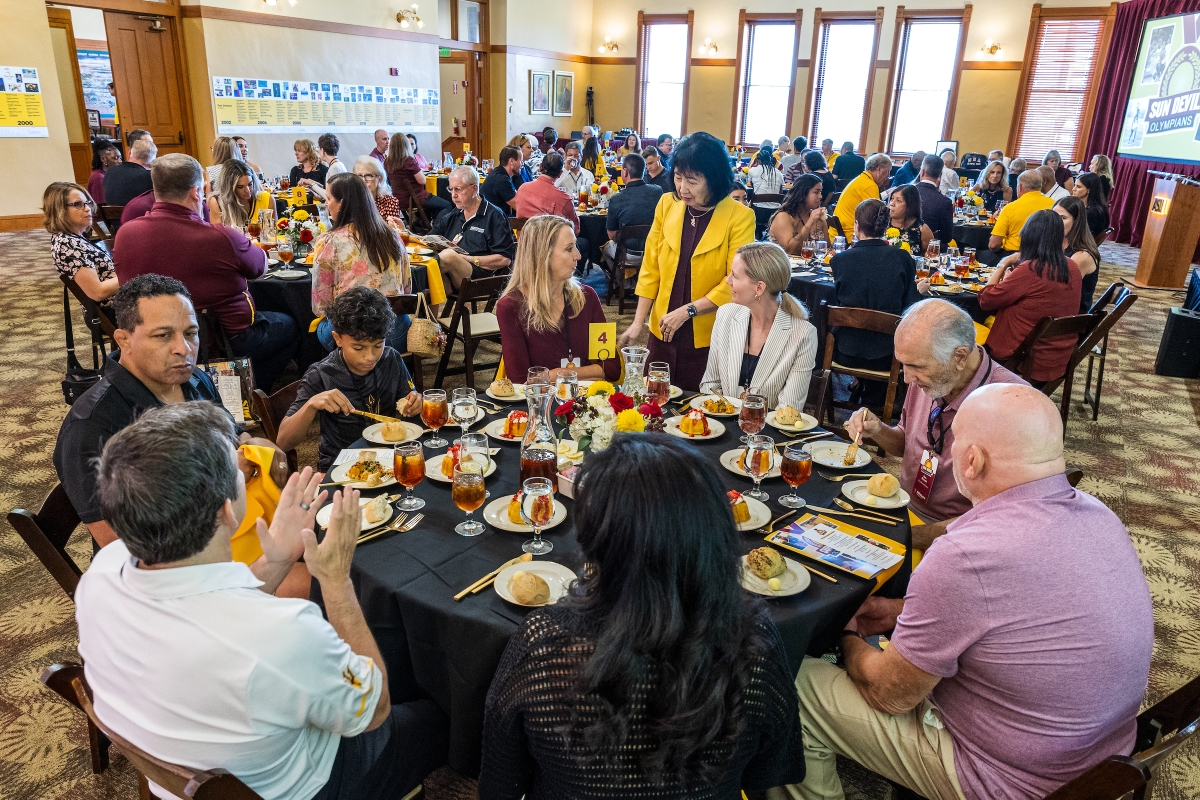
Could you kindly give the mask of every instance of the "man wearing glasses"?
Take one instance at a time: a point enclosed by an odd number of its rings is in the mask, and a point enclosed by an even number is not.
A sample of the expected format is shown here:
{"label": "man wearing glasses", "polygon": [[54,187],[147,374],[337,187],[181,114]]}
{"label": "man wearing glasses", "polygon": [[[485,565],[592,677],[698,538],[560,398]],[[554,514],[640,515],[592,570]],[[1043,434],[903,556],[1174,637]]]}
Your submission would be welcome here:
{"label": "man wearing glasses", "polygon": [[515,255],[516,244],[507,214],[481,197],[479,193],[478,175],[472,166],[459,166],[452,171],[448,180],[449,189],[455,208],[441,213],[433,225],[432,234],[443,237],[455,246],[437,253],[437,260],[444,275],[448,276],[456,289],[463,279],[489,277],[510,266]]}
{"label": "man wearing glasses", "polygon": [[895,355],[903,366],[904,378],[909,387],[898,425],[888,426],[867,408],[858,409],[850,418],[846,426],[849,437],[868,436],[890,453],[903,456],[900,484],[912,497],[910,507],[926,524],[912,527],[912,548],[926,550],[933,539],[945,533],[947,524],[971,508],[971,502],[959,492],[952,470],[953,421],[963,400],[979,386],[997,383],[1026,383],[1018,376],[994,361],[976,342],[974,324],[966,312],[948,301],[931,298],[908,307],[894,337]]}

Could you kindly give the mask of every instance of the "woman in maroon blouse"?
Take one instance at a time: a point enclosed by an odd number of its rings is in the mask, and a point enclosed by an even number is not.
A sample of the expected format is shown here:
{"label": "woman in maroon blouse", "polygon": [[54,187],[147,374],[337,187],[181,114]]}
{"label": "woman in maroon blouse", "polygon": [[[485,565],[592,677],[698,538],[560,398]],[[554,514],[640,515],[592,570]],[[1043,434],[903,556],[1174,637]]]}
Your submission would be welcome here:
{"label": "woman in maroon blouse", "polygon": [[602,379],[614,381],[619,377],[619,361],[615,358],[594,362],[588,359],[590,324],[606,322],[604,310],[595,291],[589,286],[582,286],[572,277],[579,257],[572,223],[559,216],[541,215],[530,219],[522,230],[511,279],[495,309],[501,334],[505,372],[520,382],[531,366],[548,367],[552,383],[563,369],[576,371],[581,380]]}
{"label": "woman in maroon blouse", "polygon": [[[1063,252],[1064,226],[1061,217],[1050,208],[1032,214],[1021,230],[1021,244],[1015,267],[1006,264],[996,268],[979,297],[980,309],[995,312],[995,320],[987,339],[987,347],[997,361],[1002,361],[1011,356],[1042,318],[1071,316],[1078,313],[1082,287],[1082,277],[1078,265]],[[1034,349],[1030,379],[1035,386],[1062,377],[1078,340],[1073,335],[1041,341]]]}
{"label": "woman in maroon blouse", "polygon": [[393,194],[398,200],[401,210],[407,212],[411,205],[422,206],[431,224],[442,211],[453,207],[451,203],[435,195],[430,195],[425,188],[425,174],[419,167],[413,153],[409,139],[402,133],[392,134],[384,165]]}

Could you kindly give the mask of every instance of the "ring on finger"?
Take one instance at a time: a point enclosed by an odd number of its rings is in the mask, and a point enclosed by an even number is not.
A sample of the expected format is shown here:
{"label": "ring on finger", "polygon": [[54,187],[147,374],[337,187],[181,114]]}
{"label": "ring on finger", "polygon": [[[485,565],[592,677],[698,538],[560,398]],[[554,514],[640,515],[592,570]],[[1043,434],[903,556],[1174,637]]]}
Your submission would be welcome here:
{"label": "ring on finger", "polygon": [[302,501],[299,505],[302,510],[307,511],[311,510],[311,506],[307,503]]}

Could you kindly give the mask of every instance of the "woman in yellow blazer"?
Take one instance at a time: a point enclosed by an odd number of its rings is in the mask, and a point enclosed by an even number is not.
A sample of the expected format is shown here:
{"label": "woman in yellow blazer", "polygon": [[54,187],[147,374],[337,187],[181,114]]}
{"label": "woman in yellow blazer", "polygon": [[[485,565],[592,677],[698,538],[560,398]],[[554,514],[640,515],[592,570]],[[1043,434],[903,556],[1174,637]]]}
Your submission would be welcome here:
{"label": "woman in yellow blazer", "polygon": [[700,132],[681,138],[674,152],[672,166],[676,191],[663,196],[656,209],[654,221],[648,237],[636,289],[639,300],[634,322],[620,337],[621,346],[635,344],[649,317],[649,360],[669,363],[673,383],[686,391],[697,391],[706,368],[716,308],[731,301],[730,288],[725,281],[738,248],[754,240],[755,216],[752,210],[731,199],[733,176],[725,144],[708,133]]}

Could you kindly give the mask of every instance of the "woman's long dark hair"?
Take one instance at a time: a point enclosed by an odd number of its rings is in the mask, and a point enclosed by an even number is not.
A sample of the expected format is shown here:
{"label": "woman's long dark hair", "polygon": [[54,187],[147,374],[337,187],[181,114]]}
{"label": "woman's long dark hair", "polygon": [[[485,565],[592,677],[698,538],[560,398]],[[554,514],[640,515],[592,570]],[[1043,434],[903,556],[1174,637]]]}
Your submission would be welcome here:
{"label": "woman's long dark hair", "polygon": [[591,136],[583,142],[581,154],[581,166],[591,172],[595,176],[600,168],[600,156],[601,152],[599,142],[596,136]]}
{"label": "woman's long dark hair", "polygon": [[[795,180],[791,189],[785,198],[779,210],[795,218],[800,219],[804,213],[813,210],[808,208],[807,197],[813,188],[822,186],[822,181],[818,176],[808,173],[800,176]],[[800,221],[807,222],[806,218]]]}
{"label": "woman's long dark hair", "polygon": [[[618,435],[607,450],[589,456],[581,471],[575,509],[577,538],[587,562],[566,603],[596,632],[594,652],[577,672],[575,696],[597,707],[596,717],[574,721],[582,726],[580,746],[594,759],[611,762],[626,743],[636,705],[646,702],[644,723],[655,741],[641,762],[649,779],[685,785],[719,781],[728,765],[712,753],[731,754],[745,726],[745,696],[754,665],[768,648],[758,623],[765,613],[762,605],[739,587],[740,544],[724,489],[714,471],[690,445],[653,434]],[[655,685],[647,698],[634,697],[635,686],[649,678]]]}
{"label": "woman's long dark hair", "polygon": [[1076,180],[1088,189],[1087,205],[1095,204],[1107,210],[1108,206],[1108,194],[1104,181],[1101,176],[1090,172],[1084,172],[1077,176]]}
{"label": "woman's long dark hair", "polygon": [[762,146],[755,155],[754,163],[767,168],[775,169],[774,150],[772,146],[768,144]]}
{"label": "woman's long dark hair", "polygon": [[1066,232],[1066,246],[1074,252],[1084,251],[1091,255],[1098,267],[1101,259],[1098,247],[1088,225],[1086,208],[1082,200],[1077,197],[1071,196],[1059,199],[1054,206],[1063,208],[1072,217],[1072,225],[1070,230]]}
{"label": "woman's long dark hair", "polygon": [[725,143],[707,132],[702,131],[686,135],[678,140],[672,155],[671,168],[672,173],[687,175],[700,175],[705,178],[709,191],[708,206],[715,205],[728,196],[732,190],[734,178],[729,156]]}
{"label": "woman's long dark hair", "polygon": [[[920,194],[918,189],[914,186],[910,184],[900,186],[896,191],[904,201],[907,215],[919,226],[921,223]],[[892,226],[899,227],[899,220],[891,220]]]}
{"label": "woman's long dark hair", "polygon": [[329,179],[326,187],[329,195],[341,203],[334,226],[334,231],[353,224],[355,237],[370,263],[381,271],[386,271],[391,263],[401,261],[401,245],[397,233],[385,223],[370,192],[362,178],[352,173],[340,173]]}
{"label": "woman's long dark hair", "polygon": [[[1051,209],[1044,209],[1034,213],[1029,217],[1021,231],[1019,258],[1019,262],[1028,262],[1038,276],[1060,283],[1069,283],[1069,270],[1066,256],[1063,250],[1065,231],[1061,217]],[[1086,229],[1086,218],[1083,225]]]}

